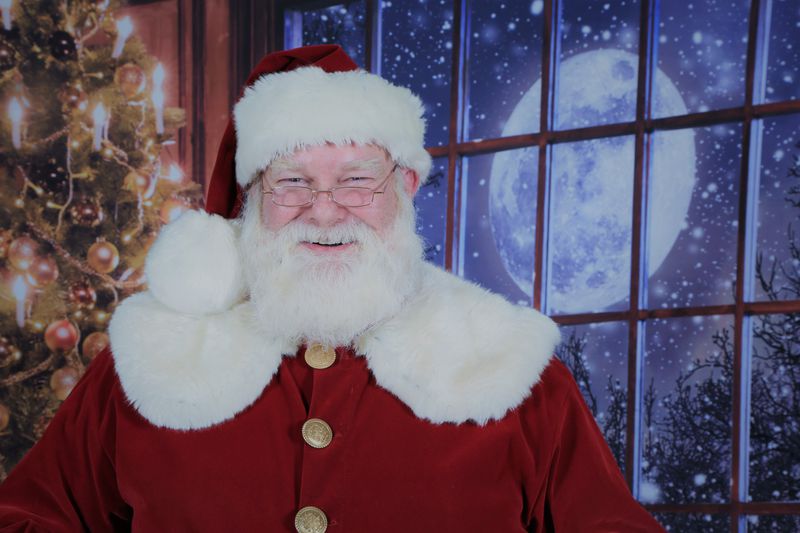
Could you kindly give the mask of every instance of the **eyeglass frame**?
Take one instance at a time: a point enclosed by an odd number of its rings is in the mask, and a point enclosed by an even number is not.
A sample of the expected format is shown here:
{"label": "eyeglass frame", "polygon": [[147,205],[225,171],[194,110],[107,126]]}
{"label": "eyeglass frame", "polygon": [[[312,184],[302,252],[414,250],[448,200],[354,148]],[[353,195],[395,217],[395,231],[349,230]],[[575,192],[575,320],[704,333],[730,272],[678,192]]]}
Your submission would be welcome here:
{"label": "eyeglass frame", "polygon": [[[313,205],[317,198],[317,194],[322,193],[327,194],[330,200],[337,205],[346,208],[351,208],[366,207],[373,204],[375,199],[375,194],[384,194],[388,185],[388,181],[392,177],[399,166],[396,162],[385,178],[374,188],[354,186],[339,186],[333,187],[327,190],[317,190],[307,186],[281,185],[274,187],[270,186],[270,191],[263,188],[268,185],[265,181],[263,174],[261,178],[261,192],[265,195],[270,194],[272,198],[271,202],[275,205],[281,207],[305,207]],[[305,189],[311,191],[311,200],[305,204],[295,205],[283,205],[275,202],[275,189]],[[334,196],[335,191],[342,189],[357,189],[372,192],[369,202],[361,205],[353,206],[342,204],[337,201]],[[382,186],[384,190],[379,190]]]}

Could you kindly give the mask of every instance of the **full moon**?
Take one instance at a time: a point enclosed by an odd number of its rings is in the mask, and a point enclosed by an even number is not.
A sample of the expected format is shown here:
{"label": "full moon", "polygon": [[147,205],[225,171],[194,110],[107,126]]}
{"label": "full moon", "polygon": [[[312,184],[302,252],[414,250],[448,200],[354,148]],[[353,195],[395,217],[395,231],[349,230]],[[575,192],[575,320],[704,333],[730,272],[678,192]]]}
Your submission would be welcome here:
{"label": "full moon", "polygon": [[[599,311],[625,299],[629,293],[634,155],[634,137],[629,135],[582,142],[558,144],[553,147],[550,182],[549,234],[546,249],[548,279],[546,296],[549,312],[572,313]],[[635,114],[638,56],[621,50],[608,49],[581,53],[561,62],[557,98],[556,130],[608,123],[633,121]],[[492,231],[499,255],[509,275],[524,293],[532,296],[534,274],[537,146],[524,149],[497,153],[492,162],[490,188],[490,215]],[[651,147],[647,255],[645,268],[649,277],[663,262],[684,225],[695,181],[695,156],[694,135],[691,129],[657,133],[649,139]],[[502,136],[518,135],[539,129],[541,80],[537,80],[516,105],[502,132]],[[653,88],[653,116],[685,115],[687,108],[678,90],[662,71],[656,70]]]}

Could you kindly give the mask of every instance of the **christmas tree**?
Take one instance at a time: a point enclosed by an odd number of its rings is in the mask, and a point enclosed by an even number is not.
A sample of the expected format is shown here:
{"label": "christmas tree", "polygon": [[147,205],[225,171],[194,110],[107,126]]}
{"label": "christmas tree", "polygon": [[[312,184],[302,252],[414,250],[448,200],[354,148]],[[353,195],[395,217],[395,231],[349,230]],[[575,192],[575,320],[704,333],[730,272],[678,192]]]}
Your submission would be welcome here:
{"label": "christmas tree", "polygon": [[40,437],[54,413],[94,357],[109,343],[105,329],[117,303],[129,294],[144,288],[143,259],[160,226],[199,201],[200,187],[184,179],[177,164],[169,164],[164,151],[184,122],[184,110],[164,107],[164,70],[133,34],[131,19],[114,17],[117,6],[106,1],[0,0],[3,27],[0,33],[0,311],[0,481]]}

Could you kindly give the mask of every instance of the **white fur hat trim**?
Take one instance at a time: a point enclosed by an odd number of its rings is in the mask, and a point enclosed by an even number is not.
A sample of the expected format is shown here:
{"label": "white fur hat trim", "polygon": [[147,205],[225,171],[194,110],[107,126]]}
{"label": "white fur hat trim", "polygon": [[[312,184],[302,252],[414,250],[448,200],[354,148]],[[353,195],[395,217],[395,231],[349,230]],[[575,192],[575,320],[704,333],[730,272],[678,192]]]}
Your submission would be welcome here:
{"label": "white fur hat trim", "polygon": [[431,157],[424,147],[425,122],[423,106],[419,98],[407,89],[393,85],[382,78],[362,70],[328,73],[317,67],[304,67],[296,70],[265,75],[245,90],[244,94],[233,109],[237,136],[236,171],[238,185],[244,187],[262,170],[278,157],[291,154],[298,148],[327,144],[372,144],[384,147],[398,164],[416,171],[423,183],[427,178],[431,167]]}

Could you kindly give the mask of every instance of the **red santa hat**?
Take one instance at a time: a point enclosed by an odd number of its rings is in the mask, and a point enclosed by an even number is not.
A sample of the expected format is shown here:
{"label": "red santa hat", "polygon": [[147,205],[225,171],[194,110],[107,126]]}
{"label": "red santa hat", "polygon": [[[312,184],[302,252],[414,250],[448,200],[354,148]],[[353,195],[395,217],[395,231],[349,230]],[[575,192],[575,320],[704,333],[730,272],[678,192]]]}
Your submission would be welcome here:
{"label": "red santa hat", "polygon": [[287,155],[302,147],[326,144],[374,144],[386,149],[394,161],[417,172],[422,183],[428,178],[432,159],[424,147],[425,122],[423,117],[424,109],[420,99],[410,91],[360,69],[338,45],[317,45],[269,54],[262,59],[250,75],[221,142],[206,200],[206,211],[231,219],[238,214],[242,201],[242,190],[276,158]]}
{"label": "red santa hat", "polygon": [[424,147],[425,126],[422,103],[414,94],[362,70],[337,45],[319,45],[278,52],[265,56],[251,73],[222,139],[206,199],[205,213],[190,210],[164,229],[148,254],[145,271],[150,291],[156,299],[169,308],[192,315],[219,313],[234,306],[246,293],[235,227],[228,219],[236,218],[241,208],[244,187],[276,158],[288,154],[301,147],[325,144],[374,144],[386,149],[394,161],[417,172],[422,182],[428,177],[432,159]]}

